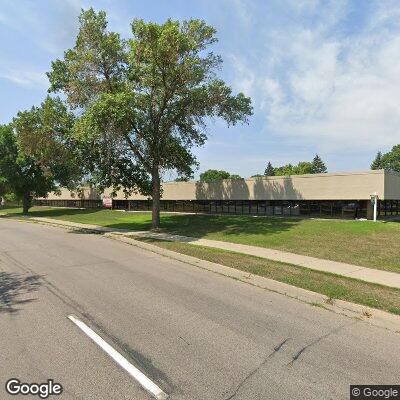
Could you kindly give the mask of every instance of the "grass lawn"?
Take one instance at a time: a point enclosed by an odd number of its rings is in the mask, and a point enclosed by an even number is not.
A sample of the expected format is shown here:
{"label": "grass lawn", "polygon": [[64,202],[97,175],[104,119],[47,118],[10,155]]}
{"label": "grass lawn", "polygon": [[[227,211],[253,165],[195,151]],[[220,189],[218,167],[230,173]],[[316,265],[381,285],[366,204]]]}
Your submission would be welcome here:
{"label": "grass lawn", "polygon": [[[162,229],[171,233],[277,249],[317,257],[400,273],[400,222],[384,222],[337,220],[321,220],[290,218],[238,216],[185,215],[181,214],[162,214],[161,219]],[[133,213],[106,210],[50,209],[35,207],[29,212],[33,216],[50,217],[75,222],[85,223],[117,228],[127,228],[133,230],[148,230],[151,225],[151,214],[147,212]],[[19,215],[21,209],[4,209],[0,208],[0,214]]]}
{"label": "grass lawn", "polygon": [[11,205],[9,206],[0,206],[0,215],[10,214],[21,213],[22,208],[15,205]]}
{"label": "grass lawn", "polygon": [[232,252],[193,245],[185,243],[163,241],[147,238],[138,239],[156,245],[160,247],[205,260],[213,262],[278,281],[326,295],[332,299],[340,299],[383,310],[400,315],[400,290],[344,277],[287,264]]}

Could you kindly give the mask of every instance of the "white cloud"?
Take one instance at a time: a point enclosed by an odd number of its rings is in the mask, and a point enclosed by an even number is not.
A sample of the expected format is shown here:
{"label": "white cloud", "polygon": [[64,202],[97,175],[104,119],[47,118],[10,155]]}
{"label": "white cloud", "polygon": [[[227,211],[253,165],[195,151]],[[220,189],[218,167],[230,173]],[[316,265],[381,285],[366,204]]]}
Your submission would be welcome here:
{"label": "white cloud", "polygon": [[20,86],[32,86],[45,88],[48,87],[48,81],[47,77],[44,73],[40,72],[28,71],[18,70],[12,69],[8,70],[0,69],[0,79],[5,79],[16,84]]}
{"label": "white cloud", "polygon": [[71,44],[71,37],[74,37],[74,33],[77,29],[77,19],[81,6],[83,5],[81,0],[67,0],[56,2],[49,0],[44,0],[41,2],[34,2],[26,0],[2,0],[2,9],[0,15],[0,24],[4,24],[11,33],[16,32],[27,41],[32,41],[38,48],[43,49],[53,55],[62,52],[67,45]]}
{"label": "white cloud", "polygon": [[239,60],[236,68],[237,80],[252,95],[257,110],[265,114],[268,131],[287,137],[297,137],[324,149],[362,148],[366,150],[384,148],[400,142],[400,62],[400,23],[391,17],[400,14],[400,3],[373,7],[366,23],[359,30],[349,31],[344,35],[338,27],[345,17],[347,8],[345,3],[336,1],[325,7],[312,0],[294,3],[293,12],[307,13],[310,21],[318,14],[317,24],[298,23],[265,33],[265,49],[258,63],[236,56]]}
{"label": "white cloud", "polygon": [[255,91],[256,75],[252,68],[248,66],[244,60],[240,57],[233,54],[229,54],[228,58],[231,63],[235,68],[236,78],[233,85],[236,90],[243,93],[248,96],[252,97],[255,95]]}
{"label": "white cloud", "polygon": [[249,1],[243,0],[229,0],[229,5],[233,7],[235,12],[236,16],[243,25],[247,25],[248,26],[252,23],[253,19],[253,14],[251,8],[250,9],[251,4]]}

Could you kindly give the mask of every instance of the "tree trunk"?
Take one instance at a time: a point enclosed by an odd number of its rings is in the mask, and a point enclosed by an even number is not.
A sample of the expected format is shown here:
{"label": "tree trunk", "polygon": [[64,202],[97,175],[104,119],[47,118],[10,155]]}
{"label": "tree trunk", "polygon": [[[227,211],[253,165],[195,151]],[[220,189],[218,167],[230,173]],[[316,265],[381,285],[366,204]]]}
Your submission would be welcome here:
{"label": "tree trunk", "polygon": [[160,228],[160,188],[161,190],[160,183],[160,176],[158,168],[153,168],[152,175],[152,230],[156,230]]}
{"label": "tree trunk", "polygon": [[23,214],[28,214],[29,209],[31,206],[31,197],[29,192],[25,192],[23,196]]}

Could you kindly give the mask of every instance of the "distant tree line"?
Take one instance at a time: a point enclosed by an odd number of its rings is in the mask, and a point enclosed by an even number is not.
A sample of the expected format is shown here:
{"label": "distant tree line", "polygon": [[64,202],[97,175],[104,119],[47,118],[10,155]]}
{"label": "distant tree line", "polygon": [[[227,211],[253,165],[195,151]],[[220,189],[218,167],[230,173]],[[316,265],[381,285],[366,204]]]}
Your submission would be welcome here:
{"label": "distant tree line", "polygon": [[311,174],[326,173],[327,169],[325,164],[319,155],[317,153],[311,162],[305,161],[301,161],[296,165],[288,164],[278,167],[274,167],[269,161],[265,169],[264,174],[259,174],[253,175],[253,177],[272,176],[298,175],[307,174]]}
{"label": "distant tree line", "polygon": [[[305,162],[307,161],[300,162],[296,165],[289,164],[279,167],[273,167],[270,161],[268,163],[263,174],[258,174],[251,176],[254,177],[274,176],[285,175],[294,175],[309,174],[326,173],[327,169],[324,163],[318,154],[317,154],[311,162]],[[226,179],[243,179],[242,177],[236,174],[232,174],[224,170],[209,169],[200,174],[200,182],[208,182]],[[186,178],[179,177],[174,180],[178,182],[189,180]]]}
{"label": "distant tree line", "polygon": [[222,170],[220,170],[210,169],[200,174],[200,181],[203,182],[209,182],[217,180],[228,179],[244,179],[240,176],[235,174],[230,174],[229,172]]}

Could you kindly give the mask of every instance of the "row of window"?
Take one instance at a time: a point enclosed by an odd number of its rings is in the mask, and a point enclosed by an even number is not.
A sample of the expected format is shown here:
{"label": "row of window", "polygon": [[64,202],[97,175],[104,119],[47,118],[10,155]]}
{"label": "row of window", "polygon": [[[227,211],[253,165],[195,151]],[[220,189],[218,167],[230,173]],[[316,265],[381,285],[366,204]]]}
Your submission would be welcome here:
{"label": "row of window", "polygon": [[[367,215],[367,201],[289,201],[239,200],[161,200],[161,211],[174,212],[185,212],[219,214],[260,215],[295,216],[319,216],[341,218],[365,218]],[[89,208],[101,208],[103,205],[101,200],[36,200],[36,205],[51,206]],[[114,209],[133,211],[149,211],[152,207],[152,200],[113,200],[112,207]],[[384,216],[400,215],[400,201],[396,200],[379,201],[378,214]]]}
{"label": "row of window", "polygon": [[80,199],[68,200],[41,200],[35,199],[34,204],[40,206],[57,207],[80,208],[102,208],[103,204],[102,200],[84,200]]}
{"label": "row of window", "polygon": [[380,216],[391,216],[400,215],[400,200],[382,200],[384,201],[379,201],[379,203],[378,212]]}
{"label": "row of window", "polygon": [[[193,200],[189,201],[171,200],[161,200],[161,211],[180,212],[207,213],[215,214],[264,215],[291,216],[309,215],[312,216],[327,216],[344,218],[348,217],[350,218],[366,216],[366,202],[352,202],[330,201],[283,201],[245,200]],[[135,210],[139,211],[143,210],[151,210],[152,204],[151,200],[115,200],[113,203],[113,209]]]}

